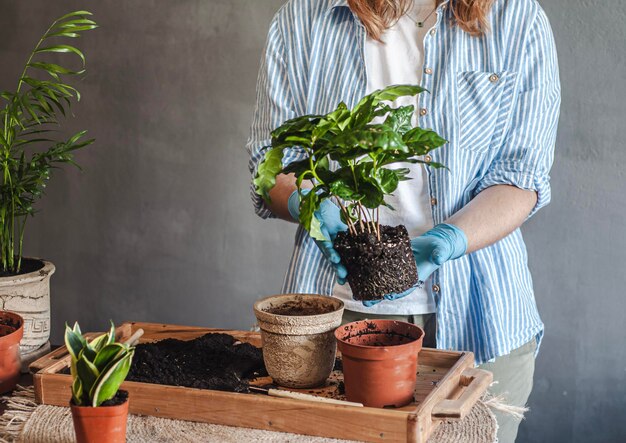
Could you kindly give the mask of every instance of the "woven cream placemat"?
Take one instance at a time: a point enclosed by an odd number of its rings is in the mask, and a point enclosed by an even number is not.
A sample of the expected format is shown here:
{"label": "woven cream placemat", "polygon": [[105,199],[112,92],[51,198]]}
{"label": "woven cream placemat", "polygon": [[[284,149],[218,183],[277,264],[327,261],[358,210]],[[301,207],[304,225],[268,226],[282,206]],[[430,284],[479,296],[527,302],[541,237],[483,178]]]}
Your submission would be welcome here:
{"label": "woven cream placemat", "polygon": [[[127,443],[142,443],[146,442],[163,443],[175,442],[204,443],[237,443],[242,442],[281,443],[342,443],[348,441],[340,440],[210,424],[143,416],[130,415],[128,420]],[[71,414],[69,408],[41,405],[34,403],[34,393],[32,388],[19,388],[12,397],[6,398],[8,408],[4,415],[0,417],[0,442],[39,443],[71,443],[75,442]],[[438,427],[434,435],[429,439],[429,443],[492,443],[496,441],[497,426],[495,416],[484,403],[479,402],[462,421],[444,423]]]}

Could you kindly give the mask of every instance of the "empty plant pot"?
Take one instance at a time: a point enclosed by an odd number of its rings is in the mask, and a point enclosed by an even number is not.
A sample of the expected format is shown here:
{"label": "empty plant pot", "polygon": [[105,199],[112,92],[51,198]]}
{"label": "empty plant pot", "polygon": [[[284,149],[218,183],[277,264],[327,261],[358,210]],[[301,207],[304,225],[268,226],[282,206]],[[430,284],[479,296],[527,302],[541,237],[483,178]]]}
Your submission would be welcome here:
{"label": "empty plant pot", "polygon": [[358,402],[370,407],[401,407],[413,401],[417,372],[418,354],[422,347],[424,332],[420,327],[409,323],[387,320],[365,320],[345,324],[335,331],[339,349],[342,354],[345,389],[348,401]]}
{"label": "empty plant pot", "polygon": [[0,311],[0,393],[5,393],[14,389],[19,379],[21,366],[20,353],[20,342],[23,336],[24,322],[21,316],[12,312],[4,311]]}
{"label": "empty plant pot", "polygon": [[289,294],[269,297],[256,302],[254,306],[254,311],[260,327],[263,346],[263,357],[266,368],[275,383],[288,388],[310,388],[324,385],[332,370],[335,362],[336,346],[334,331],[341,323],[344,306],[341,300],[329,296],[301,294]]}
{"label": "empty plant pot", "polygon": [[76,406],[70,402],[71,410],[77,443],[124,443],[126,440],[126,431],[129,403],[126,392],[123,403],[110,406],[89,407],[87,406]]}

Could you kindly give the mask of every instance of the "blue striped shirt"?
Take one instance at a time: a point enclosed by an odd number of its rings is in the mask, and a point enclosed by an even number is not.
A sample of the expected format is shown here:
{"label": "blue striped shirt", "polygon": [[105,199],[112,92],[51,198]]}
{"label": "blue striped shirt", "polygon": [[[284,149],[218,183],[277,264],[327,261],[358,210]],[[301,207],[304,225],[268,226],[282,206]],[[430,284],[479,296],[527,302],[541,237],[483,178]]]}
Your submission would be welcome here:
{"label": "blue striped shirt", "polygon": [[[420,97],[419,125],[436,131],[450,142],[432,153],[433,161],[445,164],[450,170],[429,170],[429,192],[433,198],[432,215],[434,224],[442,223],[488,186],[504,184],[536,191],[539,197],[533,214],[550,201],[549,171],[552,165],[560,102],[560,86],[555,46],[549,22],[536,0],[496,0],[489,16],[490,33],[474,38],[455,25],[447,0],[438,6],[436,23],[424,40],[424,68],[431,68],[423,76],[422,85],[431,92]],[[258,80],[257,104],[247,148],[250,154],[250,170],[253,177],[270,141],[270,131],[286,120],[304,114],[329,113],[341,100],[352,108],[364,94],[367,82],[363,52],[366,30],[349,8],[346,0],[291,0],[280,9],[271,24]],[[432,277],[432,292],[437,305],[437,344],[439,348],[473,351],[478,364],[507,354],[543,333],[543,326],[535,302],[531,277],[527,264],[527,251],[519,229],[490,246],[443,265]],[[282,292],[331,294],[335,278],[333,270],[306,232],[299,228]],[[272,217],[271,211],[253,191],[252,197],[257,214],[264,218]],[[295,146],[285,154],[284,164],[303,158],[303,152]]]}

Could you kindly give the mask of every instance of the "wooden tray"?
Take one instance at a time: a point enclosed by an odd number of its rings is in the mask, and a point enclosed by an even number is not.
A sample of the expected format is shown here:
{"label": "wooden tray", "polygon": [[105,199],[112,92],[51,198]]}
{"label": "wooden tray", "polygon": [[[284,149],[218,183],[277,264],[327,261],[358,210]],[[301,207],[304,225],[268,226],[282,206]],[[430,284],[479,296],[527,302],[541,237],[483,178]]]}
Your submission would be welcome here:
{"label": "wooden tray", "polygon": [[[461,419],[488,388],[492,380],[491,372],[473,368],[474,358],[472,353],[445,351],[425,348],[420,352],[415,402],[402,408],[386,409],[346,406],[272,397],[256,394],[235,393],[133,382],[125,382],[121,387],[130,393],[130,413],[186,420],[352,440],[377,442],[390,441],[425,442],[443,419]],[[71,376],[60,373],[69,366],[69,355],[63,346],[29,366],[34,374],[35,393],[37,402],[50,405],[67,406],[71,398]],[[118,340],[125,340],[141,327],[145,332],[140,342],[150,342],[170,338],[189,340],[211,332],[227,333],[242,341],[261,347],[260,333],[147,323],[125,323],[118,328]],[[299,390],[301,392],[341,399],[335,383],[342,380],[341,371],[334,371],[329,387],[313,390]],[[259,384],[267,383],[268,379],[262,379]]]}

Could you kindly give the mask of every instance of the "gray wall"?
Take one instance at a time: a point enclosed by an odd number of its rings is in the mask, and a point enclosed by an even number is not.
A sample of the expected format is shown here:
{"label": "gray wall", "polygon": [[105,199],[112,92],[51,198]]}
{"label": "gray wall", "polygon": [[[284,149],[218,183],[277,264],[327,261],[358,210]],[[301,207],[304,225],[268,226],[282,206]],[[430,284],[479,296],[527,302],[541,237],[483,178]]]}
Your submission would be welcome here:
{"label": "gray wall", "polygon": [[[59,268],[53,279],[53,340],[60,342],[63,321],[79,319],[85,329],[103,328],[108,318],[247,328],[253,324],[252,300],[278,291],[289,256],[294,229],[285,223],[262,221],[253,215],[248,195],[247,157],[244,147],[253,108],[258,62],[270,18],[283,0],[125,1],[101,0],[97,2],[0,0],[0,89],[12,88],[27,53],[50,20],[70,10],[90,8],[102,27],[79,41],[88,56],[88,74],[79,86],[84,96],[67,128],[88,128],[98,143],[78,156],[85,172],[69,169],[56,173],[39,215],[29,224],[26,253],[51,259]],[[626,441],[626,349],[623,337],[626,194],[624,175],[626,156],[621,130],[626,112],[625,3],[619,0],[555,0],[542,2],[552,21],[560,54],[563,88],[563,112],[553,175],[553,202],[524,227],[539,305],[547,331],[537,364],[535,389],[530,401],[532,411],[520,432],[520,442]]]}

